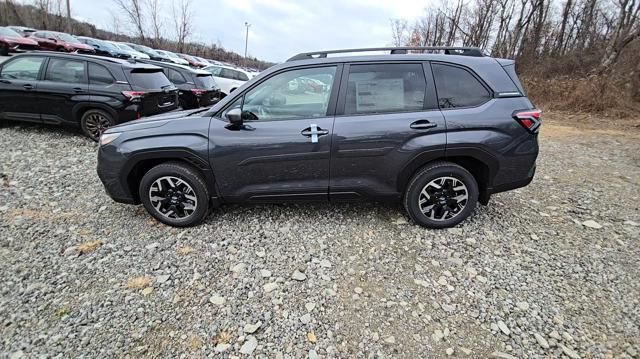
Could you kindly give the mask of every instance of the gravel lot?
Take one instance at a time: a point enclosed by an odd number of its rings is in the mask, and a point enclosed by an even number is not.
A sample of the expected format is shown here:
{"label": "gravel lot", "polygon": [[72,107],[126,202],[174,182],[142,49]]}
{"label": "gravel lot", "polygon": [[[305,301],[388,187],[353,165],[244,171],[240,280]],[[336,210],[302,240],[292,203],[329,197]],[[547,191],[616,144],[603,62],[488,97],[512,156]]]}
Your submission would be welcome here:
{"label": "gravel lot", "polygon": [[638,357],[640,350],[640,130],[636,127],[604,131],[560,125],[553,119],[566,117],[548,113],[541,138],[542,149],[537,177],[529,187],[495,196],[488,207],[478,207],[472,219],[451,230],[427,230],[409,223],[400,205],[342,204],[231,206],[215,211],[202,226],[184,230],[159,225],[139,207],[116,204],[106,196],[95,172],[96,145],[76,134],[56,128],[11,125],[0,128],[0,318],[1,322],[0,357],[247,357],[291,358],[342,357],[587,357]]}

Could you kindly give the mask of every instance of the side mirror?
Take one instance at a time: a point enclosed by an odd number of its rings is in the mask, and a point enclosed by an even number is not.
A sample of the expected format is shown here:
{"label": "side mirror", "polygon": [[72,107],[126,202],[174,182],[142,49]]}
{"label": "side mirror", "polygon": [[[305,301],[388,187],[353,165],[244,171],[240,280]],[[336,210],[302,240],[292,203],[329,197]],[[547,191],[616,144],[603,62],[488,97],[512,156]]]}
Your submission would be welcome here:
{"label": "side mirror", "polygon": [[241,109],[237,108],[236,108],[229,110],[226,114],[226,118],[228,119],[230,124],[235,127],[241,127],[243,124],[242,113]]}

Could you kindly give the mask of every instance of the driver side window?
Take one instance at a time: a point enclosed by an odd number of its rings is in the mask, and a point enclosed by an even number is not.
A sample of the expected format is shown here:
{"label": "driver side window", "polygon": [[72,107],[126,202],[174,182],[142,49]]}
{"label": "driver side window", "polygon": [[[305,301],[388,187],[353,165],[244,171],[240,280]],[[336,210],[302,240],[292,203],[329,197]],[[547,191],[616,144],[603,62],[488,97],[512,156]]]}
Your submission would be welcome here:
{"label": "driver side window", "polygon": [[320,117],[326,116],[336,70],[336,66],[323,67],[292,70],[278,74],[266,80],[235,101],[229,109],[241,109],[243,121],[287,120]]}

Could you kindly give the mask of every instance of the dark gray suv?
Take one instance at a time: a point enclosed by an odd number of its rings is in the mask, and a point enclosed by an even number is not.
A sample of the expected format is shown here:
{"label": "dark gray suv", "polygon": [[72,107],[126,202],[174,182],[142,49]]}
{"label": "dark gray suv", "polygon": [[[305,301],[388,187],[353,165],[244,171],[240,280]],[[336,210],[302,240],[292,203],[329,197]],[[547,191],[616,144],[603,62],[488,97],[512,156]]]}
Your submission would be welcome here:
{"label": "dark gray suv", "polygon": [[[328,51],[300,54],[263,72],[211,108],[173,113],[138,120],[108,129],[102,136],[98,159],[98,173],[109,195],[118,202],[143,205],[158,221],[175,226],[189,226],[201,222],[212,207],[225,203],[256,202],[388,200],[402,202],[413,221],[426,227],[439,228],[454,226],[470,215],[477,203],[487,204],[491,194],[525,186],[532,180],[536,166],[540,113],[527,98],[515,72],[514,61],[487,57],[474,48],[407,47]],[[342,53],[359,53],[367,51],[390,51],[385,55],[349,56],[327,56]]]}

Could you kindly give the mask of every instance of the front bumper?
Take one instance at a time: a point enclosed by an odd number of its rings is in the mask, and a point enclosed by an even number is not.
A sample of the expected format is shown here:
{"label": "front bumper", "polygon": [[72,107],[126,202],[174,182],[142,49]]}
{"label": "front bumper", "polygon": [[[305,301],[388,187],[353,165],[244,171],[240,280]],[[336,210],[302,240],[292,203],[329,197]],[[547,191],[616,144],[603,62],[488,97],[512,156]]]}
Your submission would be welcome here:
{"label": "front bumper", "polygon": [[139,202],[130,191],[128,186],[127,179],[122,177],[123,169],[123,164],[126,163],[125,157],[115,151],[115,146],[106,145],[99,148],[98,152],[97,169],[97,173],[104,187],[107,194],[116,202],[128,204],[138,204]]}

